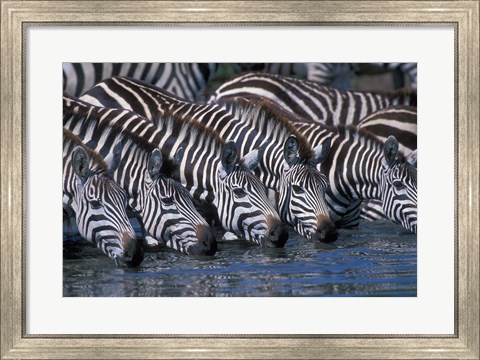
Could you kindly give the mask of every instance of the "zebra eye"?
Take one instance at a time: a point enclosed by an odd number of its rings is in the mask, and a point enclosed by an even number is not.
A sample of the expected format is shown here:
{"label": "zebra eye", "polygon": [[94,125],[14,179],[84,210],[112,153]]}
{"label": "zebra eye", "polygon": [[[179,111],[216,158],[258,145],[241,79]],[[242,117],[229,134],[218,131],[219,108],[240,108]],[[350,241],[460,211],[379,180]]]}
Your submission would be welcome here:
{"label": "zebra eye", "polygon": [[92,209],[99,209],[101,206],[101,202],[98,200],[100,199],[90,200],[90,205]]}
{"label": "zebra eye", "polygon": [[394,182],[393,180],[393,185],[397,190],[401,190],[406,188],[406,186],[400,181],[399,180],[395,180]]}
{"label": "zebra eye", "polygon": [[293,192],[297,193],[298,194],[303,194],[305,192],[303,188],[297,185],[292,185]]}
{"label": "zebra eye", "polygon": [[246,192],[241,188],[237,188],[233,189],[233,192],[236,197],[240,198],[246,196]]}
{"label": "zebra eye", "polygon": [[168,206],[173,205],[174,201],[173,202],[173,197],[165,197],[161,199],[161,200],[163,204]]}

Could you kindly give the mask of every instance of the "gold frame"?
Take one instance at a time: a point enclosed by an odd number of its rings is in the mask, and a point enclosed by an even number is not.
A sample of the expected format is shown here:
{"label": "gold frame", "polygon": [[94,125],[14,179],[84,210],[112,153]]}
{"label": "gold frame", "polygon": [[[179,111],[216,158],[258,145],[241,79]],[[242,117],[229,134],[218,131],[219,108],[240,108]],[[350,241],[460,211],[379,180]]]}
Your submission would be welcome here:
{"label": "gold frame", "polygon": [[[479,146],[479,0],[457,1],[197,1],[1,1],[1,126],[0,130],[1,150],[0,216],[1,232],[1,284],[0,293],[1,359],[54,358],[76,358],[80,359],[111,358],[321,358],[373,359],[378,358],[444,358],[479,359],[479,353]],[[141,23],[210,24],[259,23],[268,24],[384,24],[417,23],[431,25],[448,23],[455,25],[457,50],[456,107],[456,253],[455,334],[451,336],[418,335],[414,336],[322,336],[318,335],[248,336],[209,335],[205,336],[125,336],[119,335],[97,336],[33,336],[25,333],[24,318],[25,299],[24,276],[25,171],[24,167],[25,141],[23,136],[25,103],[23,81],[24,29],[29,23],[44,24],[81,23],[138,24],[141,18]]]}

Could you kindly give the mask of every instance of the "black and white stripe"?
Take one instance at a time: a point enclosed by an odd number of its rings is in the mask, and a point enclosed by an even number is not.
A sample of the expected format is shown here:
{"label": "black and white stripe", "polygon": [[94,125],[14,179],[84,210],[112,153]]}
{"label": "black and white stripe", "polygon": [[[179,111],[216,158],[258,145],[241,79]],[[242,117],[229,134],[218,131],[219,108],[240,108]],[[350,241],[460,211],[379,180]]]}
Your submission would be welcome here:
{"label": "black and white stripe", "polygon": [[209,128],[215,130],[224,139],[234,141],[244,154],[262,148],[262,155],[255,173],[265,185],[279,193],[279,210],[282,220],[293,226],[305,238],[329,242],[334,241],[337,237],[337,233],[328,213],[324,198],[324,192],[327,185],[326,178],[314,167],[328,154],[329,144],[322,144],[315,149],[289,124],[288,117],[291,116],[278,107],[257,107],[245,102],[241,105],[236,102],[221,105],[213,104],[208,105],[186,102],[150,85],[132,79],[115,77],[106,80],[84,95],[84,99],[93,102],[98,101],[103,105],[116,106],[121,104],[155,122],[159,121],[154,112],[172,112],[181,117],[188,117],[204,124]]}
{"label": "black and white stripe", "polygon": [[118,264],[124,264],[128,266],[137,266],[143,261],[143,246],[136,237],[127,215],[127,193],[121,188],[110,178],[110,174],[114,171],[119,162],[114,158],[117,151],[113,151],[112,156],[105,160],[97,153],[84,145],[80,139],[69,131],[64,128],[63,133],[63,206],[67,213],[74,213],[80,235],[87,241],[95,245]]}
{"label": "black and white stripe", "polygon": [[233,141],[225,142],[213,130],[209,129],[191,117],[193,112],[180,113],[180,108],[168,109],[159,107],[157,94],[148,91],[150,85],[142,83],[145,91],[135,88],[136,79],[111,78],[100,83],[85,94],[82,99],[98,106],[121,107],[132,110],[153,121],[162,135],[161,146],[172,153],[182,148],[184,155],[179,170],[179,178],[195,199],[214,206],[222,226],[232,235],[268,247],[274,246],[279,247],[284,245],[288,237],[277,212],[269,202],[265,192],[265,187],[252,172],[258,166],[260,153],[257,149],[253,149],[240,159],[238,145]]}
{"label": "black and white stripe", "polygon": [[396,105],[411,105],[416,106],[416,94],[413,90],[409,92],[403,91],[392,93],[346,91],[323,86],[315,82],[277,75],[250,73],[238,77],[220,86],[210,98],[209,102],[219,102],[222,98],[236,96],[248,98],[254,96],[264,97],[276,103],[287,111],[297,115],[304,119],[332,126],[339,125],[356,125],[365,117],[383,108]]}
{"label": "black and white stripe", "polygon": [[380,141],[385,142],[389,136],[394,135],[399,143],[399,151],[405,154],[417,149],[417,108],[410,106],[403,106],[399,105],[385,108],[371,114],[360,121],[357,125],[357,127],[365,130],[375,135]]}
{"label": "black and white stripe", "polygon": [[138,218],[147,235],[164,242],[167,246],[187,254],[200,255],[213,255],[216,250],[216,242],[212,230],[196,210],[189,194],[181,185],[170,177],[175,170],[176,162],[180,160],[181,154],[177,154],[174,160],[159,150],[160,140],[158,129],[146,120],[127,110],[101,108],[95,107],[64,94],[63,100],[64,110],[63,125],[102,155],[112,153],[114,144],[119,143],[123,144],[119,165],[112,177],[129,195],[129,206]]}
{"label": "black and white stripe", "polygon": [[160,87],[182,98],[192,101],[196,100],[200,92],[214,75],[218,65],[213,63],[63,63],[63,89],[67,93],[74,96],[79,96],[104,79],[114,76],[126,76],[142,80]]}

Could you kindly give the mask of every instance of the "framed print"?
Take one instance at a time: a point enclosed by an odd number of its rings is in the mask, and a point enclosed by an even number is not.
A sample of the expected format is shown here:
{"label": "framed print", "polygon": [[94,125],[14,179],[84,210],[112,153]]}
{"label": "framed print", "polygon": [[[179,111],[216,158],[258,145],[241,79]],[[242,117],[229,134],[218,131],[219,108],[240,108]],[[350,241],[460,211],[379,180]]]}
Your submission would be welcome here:
{"label": "framed print", "polygon": [[[418,1],[251,1],[245,2],[215,1],[192,2],[148,1],[1,1],[1,209],[1,359],[66,358],[90,359],[119,358],[445,358],[479,359],[479,124],[479,1]],[[390,253],[405,255],[405,248],[414,242],[413,278],[407,277],[408,288],[394,297],[386,291],[358,293],[359,297],[331,297],[346,287],[334,283],[326,287],[328,297],[320,297],[319,284],[282,296],[275,285],[296,278],[288,273],[278,282],[242,281],[228,273],[218,275],[229,284],[236,283],[233,298],[212,289],[209,276],[181,283],[182,277],[191,276],[172,265],[183,261],[175,254],[169,264],[162,256],[154,257],[165,274],[117,270],[107,257],[73,267],[71,262],[62,262],[59,204],[61,135],[59,129],[62,64],[101,63],[104,69],[114,63],[208,63],[231,64],[284,63],[388,63],[399,62],[418,65],[418,143],[419,229],[415,239],[404,237]],[[107,281],[96,284],[79,281],[88,272],[101,272],[98,263],[114,269]],[[203,259],[193,261],[201,271],[215,273],[219,264]],[[115,250],[103,250],[116,262],[139,263]],[[122,287],[125,276],[145,286],[134,293]],[[385,254],[378,251],[372,261],[382,267],[392,266]],[[335,272],[334,260],[325,255],[325,271]],[[227,155],[222,161],[223,176],[229,175]],[[146,280],[156,278],[172,280],[156,283],[157,289]],[[365,256],[353,246],[348,256]],[[147,171],[154,177],[155,160]],[[77,176],[86,176],[84,172],[77,166]],[[247,265],[238,269],[253,274]],[[243,164],[252,164],[251,156]]]}

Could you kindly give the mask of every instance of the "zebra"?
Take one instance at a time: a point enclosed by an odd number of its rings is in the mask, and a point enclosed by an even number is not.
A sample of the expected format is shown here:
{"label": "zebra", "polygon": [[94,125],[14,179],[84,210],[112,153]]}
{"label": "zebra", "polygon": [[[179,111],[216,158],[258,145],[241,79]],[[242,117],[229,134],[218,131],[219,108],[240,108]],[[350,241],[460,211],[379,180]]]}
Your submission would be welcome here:
{"label": "zebra", "polygon": [[[156,125],[161,136],[156,140],[163,148],[172,153],[181,148],[184,153],[179,169],[178,179],[189,191],[202,207],[214,207],[221,224],[227,232],[223,239],[243,238],[263,247],[283,247],[288,239],[288,234],[283,225],[277,212],[267,199],[265,187],[253,173],[262,156],[262,150],[255,149],[240,158],[236,143],[232,141],[226,142],[213,131],[202,124],[186,116],[181,117],[172,113],[165,114],[158,116],[158,109],[154,108],[152,104],[141,100],[141,106],[147,106],[143,111],[151,115],[145,118],[157,118]],[[119,107],[132,108],[123,97],[111,99],[107,94],[113,94],[110,88],[103,98],[99,96],[105,86],[105,80],[87,92],[81,99],[97,106]],[[132,100],[139,97],[135,95],[128,98]]]}
{"label": "zebra", "polygon": [[219,87],[209,99],[209,103],[218,102],[224,97],[251,97],[261,96],[269,99],[290,112],[299,116],[303,119],[332,126],[339,125],[356,125],[364,118],[374,112],[386,107],[397,105],[405,105],[416,106],[416,90],[400,91],[393,93],[365,92],[345,91],[323,86],[311,81],[294,79],[290,77],[275,75],[255,73],[249,73],[235,78]]}
{"label": "zebra", "polygon": [[153,84],[175,94],[180,97],[191,101],[196,100],[200,92],[213,77],[218,67],[218,64],[212,63],[63,63],[63,90],[69,94],[75,96],[79,96],[102,80],[114,76],[127,76],[139,79]]}
{"label": "zebra", "polygon": [[212,229],[196,210],[189,194],[180,184],[172,179],[171,175],[176,172],[182,156],[182,150],[170,157],[164,156],[158,146],[158,129],[136,114],[125,110],[94,107],[64,93],[63,100],[63,125],[101,155],[112,153],[113,144],[119,142],[123,144],[119,165],[113,175],[113,179],[127,192],[129,208],[138,219],[146,235],[162,241],[169,247],[189,255],[215,255],[217,245]]}
{"label": "zebra", "polygon": [[[362,200],[377,199],[381,201],[383,210],[386,217],[410,231],[416,233],[417,223],[417,210],[416,149],[406,155],[399,152],[399,144],[395,136],[389,136],[385,142],[380,141],[375,135],[363,129],[354,127],[341,125],[333,127],[313,122],[309,122],[292,114],[288,121],[313,145],[324,143],[326,139],[330,139],[331,143],[329,155],[318,165],[319,170],[327,176],[330,185],[325,194],[326,201],[330,211],[331,216],[337,227],[356,227],[359,223]],[[256,97],[249,97],[242,100],[254,103]],[[223,101],[231,100],[236,101],[240,99],[224,97]],[[263,97],[262,103],[270,101]]]}
{"label": "zebra", "polygon": [[131,267],[136,267],[142,262],[144,254],[142,243],[138,240],[128,218],[126,210],[127,202],[127,193],[110,178],[118,165],[117,157],[119,150],[118,145],[113,151],[110,157],[105,159],[97,153],[83,144],[81,140],[67,129],[63,129],[63,206],[66,213],[74,213],[80,235],[87,241],[97,246],[118,265],[122,264]]}
{"label": "zebra", "polygon": [[329,170],[329,177],[330,187],[326,194],[326,198],[334,213],[333,218],[342,216],[342,222],[347,226],[357,226],[361,200],[376,199],[381,201],[384,214],[387,218],[416,234],[417,222],[417,188],[416,165],[416,150],[405,156],[398,150],[399,145],[397,139],[393,136],[389,136],[383,144],[372,134],[364,130],[348,126],[339,126],[333,129],[319,124],[310,124],[302,122],[296,122],[297,129],[304,133],[312,144],[318,143],[326,136],[331,137],[332,145],[329,157],[322,164],[324,173]]}
{"label": "zebra", "polygon": [[[399,150],[402,154],[407,154],[417,149],[417,108],[409,106],[393,106],[378,111],[368,116],[359,122],[357,127],[372,133],[381,141],[385,142],[391,134],[398,140]],[[371,221],[385,218],[382,208],[382,203],[378,200],[370,200],[363,207],[361,213],[361,217]],[[417,166],[416,161],[412,165]]]}
{"label": "zebra", "polygon": [[[288,114],[284,114],[281,110],[257,113],[255,107],[248,106],[238,107],[198,104],[184,101],[148,84],[132,79],[116,77],[104,81],[83,95],[83,99],[97,105],[125,107],[151,120],[159,127],[164,127],[162,118],[156,113],[174,113],[178,116],[192,119],[205,125],[210,129],[216,130],[222,138],[235,141],[245,154],[257,148],[262,149],[263,154],[254,172],[267,187],[279,191],[279,212],[283,221],[293,226],[297,232],[308,239],[330,242],[335,241],[338,236],[324,200],[324,192],[328,184],[325,177],[314,167],[324,159],[329,149],[328,141],[313,149],[303,136],[288,123]],[[259,119],[257,124],[248,119]],[[280,119],[285,119],[280,123]]]}

